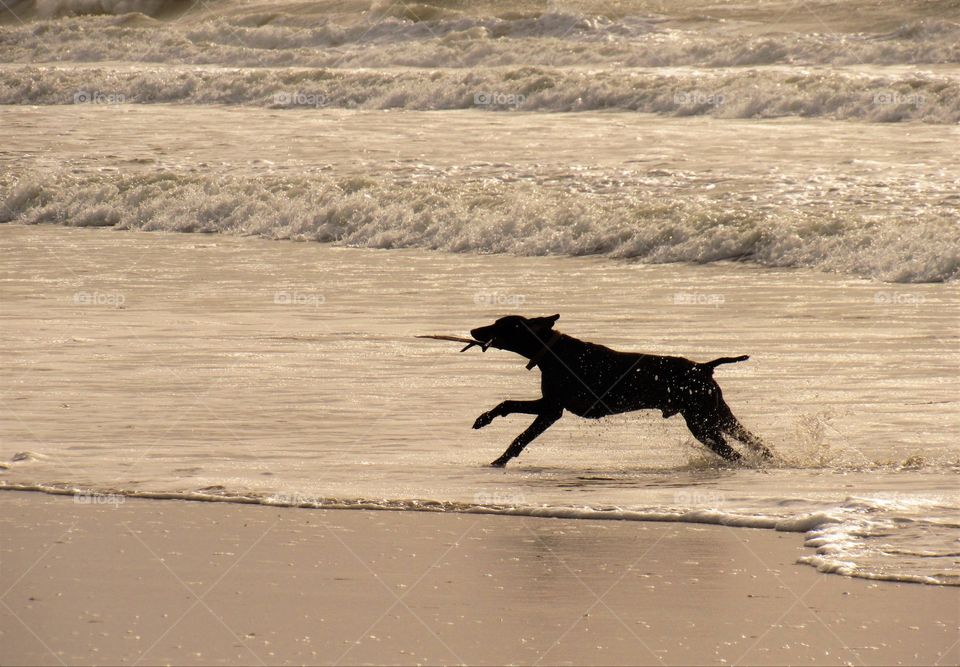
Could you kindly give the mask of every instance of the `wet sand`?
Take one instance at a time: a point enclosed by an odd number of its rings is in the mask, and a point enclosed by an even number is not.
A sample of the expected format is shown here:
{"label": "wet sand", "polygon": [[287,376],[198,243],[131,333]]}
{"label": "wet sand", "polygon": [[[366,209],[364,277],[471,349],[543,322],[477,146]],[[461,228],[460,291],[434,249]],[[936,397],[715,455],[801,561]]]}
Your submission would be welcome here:
{"label": "wet sand", "polygon": [[958,664],[958,595],[953,588],[872,582],[820,574],[793,561],[805,552],[793,535],[722,527],[397,512],[304,510],[214,503],[140,500],[110,496],[62,497],[20,492],[0,492],[0,664],[609,664]]}

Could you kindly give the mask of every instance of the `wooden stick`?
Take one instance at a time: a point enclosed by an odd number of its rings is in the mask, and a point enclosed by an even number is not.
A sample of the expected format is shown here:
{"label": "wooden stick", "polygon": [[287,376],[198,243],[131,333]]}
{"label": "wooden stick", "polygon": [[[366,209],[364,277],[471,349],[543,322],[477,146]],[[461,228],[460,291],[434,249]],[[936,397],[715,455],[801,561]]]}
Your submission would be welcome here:
{"label": "wooden stick", "polygon": [[463,352],[474,346],[480,346],[485,351],[484,344],[480,341],[474,339],[462,337],[445,335],[418,335],[417,338],[432,339],[456,342],[464,343],[468,344],[460,351]]}

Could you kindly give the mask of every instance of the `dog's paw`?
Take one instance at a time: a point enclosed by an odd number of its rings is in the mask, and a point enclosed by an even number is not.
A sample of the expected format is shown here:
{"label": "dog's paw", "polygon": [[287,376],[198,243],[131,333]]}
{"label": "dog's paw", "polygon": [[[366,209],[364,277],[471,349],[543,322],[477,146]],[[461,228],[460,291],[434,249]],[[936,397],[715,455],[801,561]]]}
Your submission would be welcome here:
{"label": "dog's paw", "polygon": [[475,421],[472,427],[474,429],[479,429],[484,427],[490,424],[494,420],[494,415],[489,412],[487,412],[480,415]]}
{"label": "dog's paw", "polygon": [[499,458],[490,464],[491,467],[498,468],[505,468],[507,463],[509,459]]}

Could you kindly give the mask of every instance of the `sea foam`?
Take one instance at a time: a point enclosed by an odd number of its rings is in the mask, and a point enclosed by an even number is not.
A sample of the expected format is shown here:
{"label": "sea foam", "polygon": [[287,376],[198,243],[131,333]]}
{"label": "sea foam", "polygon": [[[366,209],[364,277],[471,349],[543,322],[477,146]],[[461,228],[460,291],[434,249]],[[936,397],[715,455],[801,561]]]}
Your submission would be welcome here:
{"label": "sea foam", "polygon": [[96,102],[98,97],[108,101],[149,104],[156,103],[242,105],[275,108],[319,108],[432,110],[477,109],[493,112],[569,112],[599,110],[625,110],[677,116],[707,115],[722,118],[772,118],[790,116],[883,122],[912,120],[948,124],[960,123],[960,79],[927,73],[868,75],[856,72],[807,70],[785,71],[779,69],[696,71],[601,70],[593,71],[532,67],[395,71],[323,69],[249,69],[141,67],[50,67],[0,69],[0,104],[72,104]]}
{"label": "sea foam", "polygon": [[[361,19],[330,14],[304,15],[302,6],[287,14],[279,2],[274,12],[248,13],[224,3],[212,18],[209,12],[188,13],[177,21],[156,21],[144,14],[166,15],[190,5],[172,0],[47,0],[28,13],[14,5],[17,12],[46,20],[39,24],[15,22],[0,28],[0,59],[7,62],[98,61],[156,62],[254,67],[269,66],[336,67],[463,67],[525,65],[556,66],[675,67],[679,66],[734,67],[780,64],[788,66],[957,63],[960,59],[960,23],[937,15],[905,21],[898,29],[881,33],[791,32],[776,28],[764,34],[747,34],[721,26],[716,29],[688,30],[665,26],[666,17],[627,15],[614,20],[606,16],[557,11],[496,16],[468,16],[434,7],[421,16],[409,13],[407,4],[390,11],[365,13]],[[75,14],[121,14],[125,11],[139,13],[116,16],[71,16]]]}
{"label": "sea foam", "polygon": [[441,177],[408,182],[316,174],[307,177],[204,175],[163,170],[139,175],[8,174],[0,221],[138,230],[221,233],[385,249],[414,248],[462,252],[532,255],[597,255],[655,263],[737,260],[775,267],[800,267],[869,276],[892,282],[939,282],[960,277],[960,237],[952,233],[953,220],[926,213],[903,217],[866,218],[854,212],[767,210],[686,197],[672,200],[658,193],[631,191],[607,197],[573,191],[558,192],[516,183],[448,182]]}

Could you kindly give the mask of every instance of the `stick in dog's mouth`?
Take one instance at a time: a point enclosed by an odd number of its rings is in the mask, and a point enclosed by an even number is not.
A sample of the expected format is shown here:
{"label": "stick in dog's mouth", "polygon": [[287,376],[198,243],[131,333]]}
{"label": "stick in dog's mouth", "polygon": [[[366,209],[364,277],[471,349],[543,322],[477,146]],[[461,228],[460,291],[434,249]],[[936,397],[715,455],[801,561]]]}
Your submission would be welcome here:
{"label": "stick in dog's mouth", "polygon": [[456,336],[442,335],[420,335],[416,338],[432,339],[466,343],[465,347],[463,347],[459,352],[464,352],[472,347],[477,346],[484,352],[492,345],[493,339],[485,342],[470,338]]}
{"label": "stick in dog's mouth", "polygon": [[486,352],[493,343],[493,339],[488,340],[490,341],[484,342],[476,341],[472,341],[465,346],[461,351],[462,353],[473,346],[478,346],[481,348],[482,352]]}

